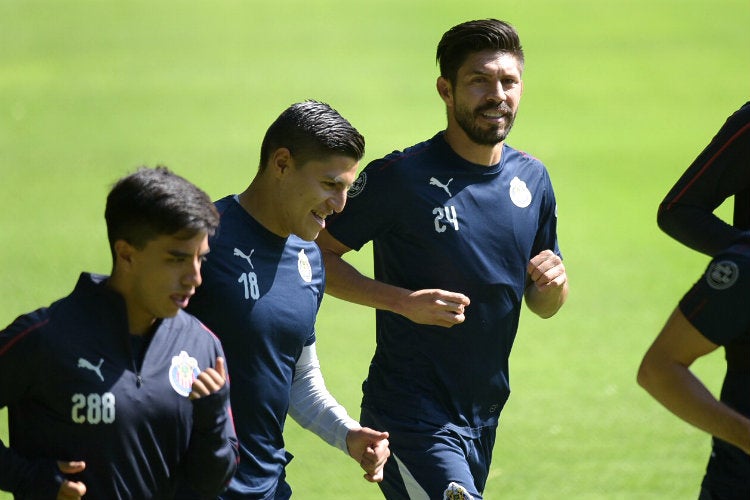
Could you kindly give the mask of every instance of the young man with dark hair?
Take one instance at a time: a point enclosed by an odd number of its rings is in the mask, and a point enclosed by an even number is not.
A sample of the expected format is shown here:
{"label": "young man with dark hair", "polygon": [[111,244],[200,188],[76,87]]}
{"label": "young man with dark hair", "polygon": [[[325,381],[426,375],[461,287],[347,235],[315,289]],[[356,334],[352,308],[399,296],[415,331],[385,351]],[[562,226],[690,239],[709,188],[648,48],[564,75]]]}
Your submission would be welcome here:
{"label": "young man with dark hair", "polygon": [[[392,455],[386,466],[381,489],[388,499],[481,499],[487,479],[499,416],[509,394],[508,360],[517,329],[522,301],[540,317],[552,317],[564,303],[568,292],[567,277],[558,247],[556,229],[556,201],[547,170],[540,161],[504,143],[516,115],[522,92],[523,51],[516,30],[505,22],[491,19],[462,23],[445,33],[436,50],[441,72],[436,87],[446,106],[448,127],[429,140],[368,164],[350,191],[350,202],[342,213],[333,218],[318,239],[327,267],[329,293],[342,299],[376,308],[377,346],[363,390],[361,423],[389,430]],[[375,280],[365,277],[340,257],[370,241],[374,242]]]}
{"label": "young man with dark hair", "polygon": [[0,333],[0,407],[8,407],[10,448],[0,444],[0,488],[14,493],[16,498],[131,498],[168,499],[180,491],[190,496],[213,497],[223,489],[236,469],[238,450],[230,414],[223,353],[219,342],[198,320],[182,311],[201,282],[200,266],[208,251],[208,238],[218,227],[218,215],[206,194],[184,179],[163,168],[143,168],[117,182],[108,195],[105,213],[113,261],[110,277],[83,273],[72,293],[47,307],[21,316]]}
{"label": "young man with dark hair", "polygon": [[364,139],[352,125],[324,102],[306,101],[288,107],[269,128],[262,143],[260,168],[250,184],[241,194],[228,196],[215,203],[221,215],[221,228],[210,242],[212,254],[204,269],[204,283],[188,309],[215,331],[224,345],[232,372],[231,400],[240,444],[241,463],[223,498],[281,500],[292,496],[284,469],[293,456],[284,448],[283,431],[287,412],[301,425],[354,458],[365,471],[367,481],[381,481],[383,465],[389,455],[388,434],[359,426],[326,390],[316,352],[316,317],[323,297],[326,279],[320,252],[314,241],[330,214],[342,211],[359,162],[364,153]]}

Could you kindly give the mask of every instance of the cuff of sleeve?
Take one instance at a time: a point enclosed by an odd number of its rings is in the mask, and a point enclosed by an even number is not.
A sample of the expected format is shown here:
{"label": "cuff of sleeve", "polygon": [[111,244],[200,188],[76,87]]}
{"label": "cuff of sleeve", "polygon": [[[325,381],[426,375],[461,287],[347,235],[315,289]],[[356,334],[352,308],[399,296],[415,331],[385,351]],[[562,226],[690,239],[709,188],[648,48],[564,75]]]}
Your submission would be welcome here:
{"label": "cuff of sleeve", "polygon": [[52,460],[42,460],[33,465],[27,480],[14,492],[14,495],[21,498],[37,499],[50,498],[56,498],[58,494],[60,487],[66,479],[58,467],[56,461]]}
{"label": "cuff of sleeve", "polygon": [[352,430],[356,430],[361,428],[361,425],[353,419],[347,416],[346,418],[341,421],[336,432],[334,445],[349,456],[350,455],[347,443],[347,439],[348,433]]}
{"label": "cuff of sleeve", "polygon": [[225,384],[218,392],[193,400],[194,427],[198,430],[209,430],[219,426],[223,425],[227,414],[226,409],[229,399],[229,391],[228,384]]}

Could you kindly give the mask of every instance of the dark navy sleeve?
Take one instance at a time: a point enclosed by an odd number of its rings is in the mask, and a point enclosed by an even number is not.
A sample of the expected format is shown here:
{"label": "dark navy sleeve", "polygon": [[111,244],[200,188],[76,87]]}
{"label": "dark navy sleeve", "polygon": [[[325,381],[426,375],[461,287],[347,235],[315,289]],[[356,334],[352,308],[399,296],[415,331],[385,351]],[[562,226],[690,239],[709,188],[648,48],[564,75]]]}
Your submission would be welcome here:
{"label": "dark navy sleeve", "polygon": [[539,229],[534,241],[534,246],[531,257],[547,249],[551,250],[560,257],[562,257],[559,247],[557,236],[557,205],[552,183],[545,168],[543,183],[544,188],[543,193],[544,198],[542,207],[539,214]]}
{"label": "dark navy sleeve", "polygon": [[[659,206],[656,222],[664,232],[689,247],[709,255],[714,255],[742,237],[750,226],[750,101],[730,116],[712,140],[676,182]],[[726,198],[735,195],[735,214],[733,227],[712,213]]]}
{"label": "dark navy sleeve", "polygon": [[349,191],[347,203],[343,211],[328,218],[326,226],[331,235],[345,245],[355,250],[359,250],[366,243],[389,228],[395,217],[402,208],[399,203],[398,191],[400,182],[396,177],[396,170],[390,156],[372,162],[362,171]]}
{"label": "dark navy sleeve", "polygon": [[680,301],[679,308],[691,324],[704,336],[716,345],[726,345],[750,331],[750,310],[747,306],[747,299],[750,294],[750,244],[737,244],[716,256],[710,263],[702,277]]}
{"label": "dark navy sleeve", "polygon": [[[194,400],[193,405],[194,422],[189,445],[181,463],[181,473],[186,483],[198,498],[214,498],[225,489],[236,470],[239,459],[238,443],[231,414],[229,398],[229,381],[216,393]],[[194,497],[183,490],[179,498]],[[226,359],[221,350],[218,355]]]}
{"label": "dark navy sleeve", "polygon": [[[36,366],[40,360],[35,357],[36,334],[48,321],[43,309],[20,317],[0,333],[0,408],[7,407],[22,398],[33,384],[36,371],[30,368]],[[0,489],[14,493],[16,498],[55,498],[63,479],[54,459],[26,459],[0,440]]]}

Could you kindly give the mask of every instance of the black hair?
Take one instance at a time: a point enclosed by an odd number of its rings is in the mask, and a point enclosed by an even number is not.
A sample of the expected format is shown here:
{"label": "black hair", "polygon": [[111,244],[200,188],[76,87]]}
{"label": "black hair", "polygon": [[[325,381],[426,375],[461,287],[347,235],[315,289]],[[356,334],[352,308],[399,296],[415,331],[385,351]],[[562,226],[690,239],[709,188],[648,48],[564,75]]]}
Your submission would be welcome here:
{"label": "black hair", "polygon": [[289,106],[269,127],[262,142],[259,171],[263,170],[274,151],[280,148],[287,148],[299,167],[311,160],[323,160],[335,154],[343,155],[359,161],[364,156],[365,142],[364,137],[344,118],[334,109],[327,104],[312,99]]}
{"label": "black hair", "polygon": [[458,70],[470,54],[485,50],[494,50],[508,53],[516,57],[522,69],[524,64],[524,55],[519,36],[515,28],[506,22],[495,19],[485,19],[465,22],[453,27],[443,35],[437,47],[436,59],[440,67],[440,74],[455,86]]}
{"label": "black hair", "polygon": [[144,248],[148,242],[162,235],[171,235],[188,239],[203,231],[212,237],[219,224],[219,215],[215,207],[206,193],[184,178],[177,175],[164,166],[153,168],[141,167],[135,172],[122,178],[115,183],[107,198],[105,216],[110,247],[114,259],[114,243],[118,240],[123,240],[139,249]]}

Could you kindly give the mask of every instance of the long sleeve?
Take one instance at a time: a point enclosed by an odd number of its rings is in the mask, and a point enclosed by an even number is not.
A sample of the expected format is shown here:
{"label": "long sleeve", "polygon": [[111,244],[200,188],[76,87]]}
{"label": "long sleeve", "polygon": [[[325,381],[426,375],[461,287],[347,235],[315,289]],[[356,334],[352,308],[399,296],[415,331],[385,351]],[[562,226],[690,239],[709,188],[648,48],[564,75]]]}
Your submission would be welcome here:
{"label": "long sleeve", "polygon": [[229,387],[226,383],[219,391],[211,395],[194,400],[194,424],[190,442],[181,466],[182,473],[188,485],[203,497],[216,497],[227,485],[236,470],[239,459],[238,442],[236,436],[229,406]]}
{"label": "long sleeve", "polygon": [[[34,339],[34,332],[46,323],[46,317],[40,309],[39,311],[20,317],[0,333],[0,408],[4,408],[17,402],[33,383],[33,371],[28,369],[40,361],[35,358]],[[0,440],[0,490],[12,492],[18,498],[54,497],[64,478],[57,468],[54,459],[32,459],[26,458]]]}
{"label": "long sleeve", "polygon": [[358,423],[349,416],[345,408],[339,404],[326,388],[315,349],[315,343],[305,347],[297,363],[291,390],[291,394],[289,414],[303,427],[313,432],[329,444],[338,448],[348,454],[346,439],[349,430],[361,427]]}
{"label": "long sleeve", "polygon": [[[708,255],[714,255],[742,237],[750,236],[750,232],[742,230],[750,228],[750,220],[746,220],[750,215],[750,130],[750,103],[746,103],[728,119],[712,140],[676,182],[659,206],[656,222],[663,231],[682,243]],[[735,215],[733,225],[728,224],[712,213],[729,196],[735,196]]]}
{"label": "long sleeve", "polygon": [[28,460],[17,454],[13,449],[6,447],[4,443],[0,440],[0,490],[12,492],[15,498],[21,499],[26,498],[54,498],[64,478],[57,468],[54,460],[49,459],[45,460],[41,459]]}

